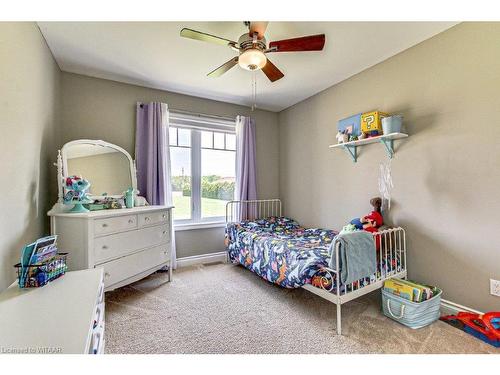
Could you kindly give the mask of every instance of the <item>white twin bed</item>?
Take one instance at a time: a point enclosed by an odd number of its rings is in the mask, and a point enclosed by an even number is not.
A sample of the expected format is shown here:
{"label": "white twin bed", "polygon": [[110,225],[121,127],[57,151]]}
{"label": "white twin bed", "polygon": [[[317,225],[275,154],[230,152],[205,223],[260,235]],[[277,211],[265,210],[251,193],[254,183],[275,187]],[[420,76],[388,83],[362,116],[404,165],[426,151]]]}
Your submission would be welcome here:
{"label": "white twin bed", "polygon": [[[270,282],[289,288],[301,287],[336,305],[337,311],[337,334],[341,335],[341,305],[382,287],[385,280],[393,277],[406,278],[407,274],[405,231],[399,227],[382,230],[373,234],[376,251],[377,272],[347,284],[336,281],[341,279],[341,268],[339,255],[340,244],[335,239],[337,232],[318,228],[305,229],[292,219],[282,217],[282,208],[280,199],[231,201],[226,204],[226,248],[228,261],[244,266]],[[243,216],[246,220],[239,220]]]}

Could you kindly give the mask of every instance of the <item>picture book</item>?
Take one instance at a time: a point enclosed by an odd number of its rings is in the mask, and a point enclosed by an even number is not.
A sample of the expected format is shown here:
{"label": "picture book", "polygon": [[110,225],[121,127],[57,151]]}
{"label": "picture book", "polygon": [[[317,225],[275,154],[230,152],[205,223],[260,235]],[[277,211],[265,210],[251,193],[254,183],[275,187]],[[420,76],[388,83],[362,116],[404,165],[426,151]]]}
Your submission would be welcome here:
{"label": "picture book", "polygon": [[385,290],[393,294],[401,297],[406,299],[410,301],[414,301],[414,288],[408,284],[402,283],[400,279],[393,278],[385,281],[384,284],[384,290]]}
{"label": "picture book", "polygon": [[436,294],[437,288],[426,285],[420,284],[416,282],[408,280],[393,278],[394,279],[387,280],[384,284],[384,289],[394,294],[410,300],[414,302],[422,302],[432,298],[432,296]]}

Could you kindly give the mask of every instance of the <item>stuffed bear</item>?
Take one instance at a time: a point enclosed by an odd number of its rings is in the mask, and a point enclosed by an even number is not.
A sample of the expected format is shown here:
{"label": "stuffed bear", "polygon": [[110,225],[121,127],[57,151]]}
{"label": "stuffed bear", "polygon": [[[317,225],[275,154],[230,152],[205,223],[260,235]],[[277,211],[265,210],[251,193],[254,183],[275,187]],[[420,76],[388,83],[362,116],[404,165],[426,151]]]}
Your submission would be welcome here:
{"label": "stuffed bear", "polygon": [[370,202],[374,209],[371,213],[363,217],[351,220],[350,224],[354,226],[357,230],[364,230],[370,232],[378,232],[378,228],[383,225],[383,218],[381,212],[381,208],[382,202],[381,198],[377,197],[371,199]]}

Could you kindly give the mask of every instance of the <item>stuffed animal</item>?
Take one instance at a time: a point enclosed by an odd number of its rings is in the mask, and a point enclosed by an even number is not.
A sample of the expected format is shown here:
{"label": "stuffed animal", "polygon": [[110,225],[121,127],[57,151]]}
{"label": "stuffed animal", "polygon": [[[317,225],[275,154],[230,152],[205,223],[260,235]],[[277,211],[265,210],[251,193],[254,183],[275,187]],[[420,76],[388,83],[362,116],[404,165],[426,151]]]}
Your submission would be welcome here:
{"label": "stuffed animal", "polygon": [[340,143],[345,143],[349,141],[349,135],[344,132],[339,131],[336,136],[337,141],[340,145]]}
{"label": "stuffed animal", "polygon": [[360,218],[356,218],[351,220],[350,224],[355,226],[356,229],[360,230],[364,230],[370,232],[378,232],[378,228],[383,225],[383,218],[381,212],[381,208],[382,202],[381,198],[377,197],[370,200],[370,204],[373,206],[374,210],[369,214]]}
{"label": "stuffed animal", "polygon": [[65,178],[64,185],[66,192],[64,196],[64,202],[67,204],[71,204],[77,202],[82,202],[90,200],[89,195],[88,197],[87,191],[90,187],[90,182],[78,176],[70,176]]}

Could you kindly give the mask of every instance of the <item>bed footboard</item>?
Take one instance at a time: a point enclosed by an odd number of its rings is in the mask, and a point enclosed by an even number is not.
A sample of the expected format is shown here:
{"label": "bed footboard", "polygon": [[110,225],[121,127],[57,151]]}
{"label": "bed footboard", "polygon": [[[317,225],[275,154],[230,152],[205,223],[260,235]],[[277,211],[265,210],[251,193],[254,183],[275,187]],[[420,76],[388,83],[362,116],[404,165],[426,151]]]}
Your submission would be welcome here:
{"label": "bed footboard", "polygon": [[[373,237],[376,244],[378,244],[377,255],[377,272],[368,279],[362,282],[356,281],[346,285],[341,286],[338,281],[340,278],[339,271],[340,267],[339,262],[339,244],[337,243],[334,249],[336,256],[336,269],[324,268],[320,270],[323,274],[317,287],[310,284],[303,285],[303,288],[337,305],[337,333],[341,335],[341,305],[377,289],[383,287],[384,281],[393,277],[406,278],[407,274],[406,247],[406,236],[403,228],[397,227],[373,233]],[[330,287],[324,286],[330,284]],[[332,280],[336,281],[334,284]]]}

